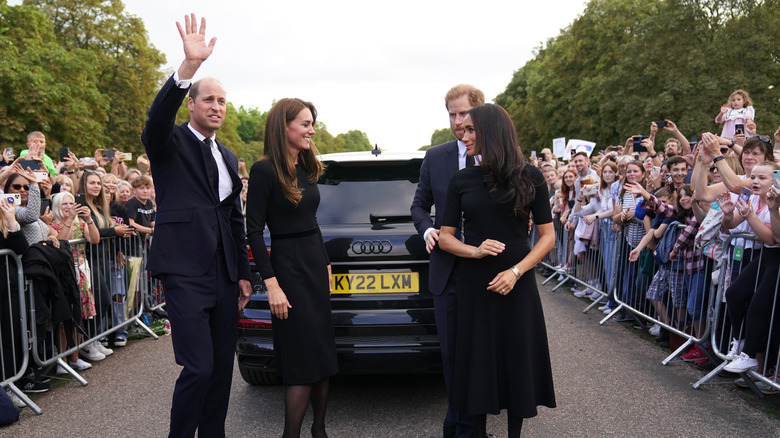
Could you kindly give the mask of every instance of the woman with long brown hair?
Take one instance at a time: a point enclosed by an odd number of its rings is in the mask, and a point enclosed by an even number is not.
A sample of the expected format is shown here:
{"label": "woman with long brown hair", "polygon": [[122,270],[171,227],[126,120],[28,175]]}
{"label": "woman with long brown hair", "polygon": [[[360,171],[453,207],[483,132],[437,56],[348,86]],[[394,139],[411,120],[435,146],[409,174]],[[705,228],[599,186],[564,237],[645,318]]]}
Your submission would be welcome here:
{"label": "woman with long brown hair", "polygon": [[[325,420],[329,380],[338,370],[330,302],[330,264],[315,216],[320,199],[317,181],[323,170],[312,140],[317,113],[313,104],[297,99],[281,99],[270,109],[266,124],[264,157],[252,165],[247,196],[247,236],[258,270],[265,282],[272,319],[276,368],[287,388],[286,392],[284,437],[298,437],[306,410],[311,399],[314,416],[311,430],[313,437],[326,437]],[[266,223],[271,234],[272,251],[269,257],[263,234]]]}
{"label": "woman with long brown hair", "polygon": [[[459,257],[457,292],[456,331],[451,398],[450,403],[461,411],[475,417],[474,437],[485,438],[486,415],[507,410],[509,437],[519,437],[524,419],[535,416],[539,405],[551,407],[556,406],[544,318],[533,268],[553,247],[555,241],[546,185],[541,172],[527,162],[520,149],[515,129],[507,112],[495,104],[483,104],[471,109],[463,121],[467,154],[483,157],[479,165],[458,171],[451,179],[439,242],[441,248]],[[529,247],[528,230],[532,219],[540,236],[533,248]],[[465,243],[454,236],[463,218]]]}

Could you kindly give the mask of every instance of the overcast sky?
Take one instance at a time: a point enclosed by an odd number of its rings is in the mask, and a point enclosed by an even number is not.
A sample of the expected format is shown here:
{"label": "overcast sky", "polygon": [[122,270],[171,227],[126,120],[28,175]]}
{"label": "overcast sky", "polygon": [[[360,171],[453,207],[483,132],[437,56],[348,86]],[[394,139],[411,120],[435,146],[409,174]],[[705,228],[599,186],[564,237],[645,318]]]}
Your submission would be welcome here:
{"label": "overcast sky", "polygon": [[534,49],[558,34],[585,10],[586,0],[519,1],[515,0],[442,1],[438,0],[355,1],[347,0],[313,1],[308,0],[236,1],[125,0],[127,12],[143,18],[152,44],[166,55],[165,71],[173,72],[183,59],[181,41],[175,26],[190,11],[207,18],[207,38],[218,37],[215,51],[195,77],[214,76],[222,81],[233,104],[268,110],[275,99],[297,97],[314,102],[320,117],[332,135],[355,129],[365,132],[371,142],[387,150],[413,150],[429,143],[432,131],[449,126],[443,98],[449,87],[459,83],[470,83],[483,90],[488,100],[505,90],[514,72],[532,58]]}

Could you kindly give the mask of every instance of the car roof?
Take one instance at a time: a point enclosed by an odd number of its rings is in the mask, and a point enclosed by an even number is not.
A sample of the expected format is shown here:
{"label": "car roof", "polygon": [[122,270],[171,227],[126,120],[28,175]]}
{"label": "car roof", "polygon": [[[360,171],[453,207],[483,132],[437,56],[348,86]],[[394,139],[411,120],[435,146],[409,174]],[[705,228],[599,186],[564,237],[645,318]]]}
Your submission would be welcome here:
{"label": "car roof", "polygon": [[415,159],[423,159],[425,155],[424,151],[399,152],[397,151],[382,151],[381,154],[372,154],[373,151],[359,151],[357,152],[350,152],[323,154],[318,157],[323,161],[346,162],[379,161],[399,161]]}

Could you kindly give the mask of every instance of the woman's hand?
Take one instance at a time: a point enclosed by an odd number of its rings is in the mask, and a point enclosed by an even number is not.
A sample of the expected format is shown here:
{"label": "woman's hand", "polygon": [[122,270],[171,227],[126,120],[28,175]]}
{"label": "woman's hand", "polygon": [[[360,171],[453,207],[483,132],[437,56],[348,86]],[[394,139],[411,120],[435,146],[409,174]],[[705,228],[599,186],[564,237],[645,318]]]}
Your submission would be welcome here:
{"label": "woman's hand", "polygon": [[5,217],[7,224],[7,228],[10,230],[15,230],[19,229],[17,221],[15,215],[15,207],[11,204],[4,201],[0,201],[0,210]]}
{"label": "woman's hand", "polygon": [[[510,268],[510,269],[499,272],[489,284],[486,290],[492,291],[498,293],[502,295],[506,295],[513,290],[514,286],[518,279],[515,275]],[[521,271],[521,276],[523,274]]]}
{"label": "woman's hand", "polygon": [[583,220],[589,225],[593,223],[594,221],[598,220],[597,214],[591,214],[593,215],[588,215],[583,217]]}
{"label": "woman's hand", "polygon": [[115,232],[117,236],[125,238],[135,234],[135,233],[134,229],[124,224],[122,224],[114,227]]}
{"label": "woman's hand", "polygon": [[729,214],[733,213],[735,209],[735,205],[732,200],[729,192],[725,192],[718,196],[718,203],[720,207],[724,214]]}
{"label": "woman's hand", "polygon": [[59,248],[60,246],[59,239],[58,241],[57,236],[52,235],[48,235],[44,240],[44,242],[48,242],[54,246],[55,248]]}
{"label": "woman's hand", "polygon": [[629,254],[629,261],[631,262],[635,262],[637,261],[641,251],[637,248],[634,248]]}
{"label": "woman's hand", "polygon": [[627,209],[622,210],[621,217],[621,218],[624,224],[634,217],[634,211],[631,209]]}
{"label": "woman's hand", "polygon": [[570,221],[567,221],[564,226],[565,231],[570,232],[571,230],[575,228],[574,223]]}
{"label": "woman's hand", "polygon": [[643,198],[648,199],[650,195],[644,187],[639,184],[635,183],[624,183],[624,190],[634,195],[642,196]]}
{"label": "woman's hand", "polygon": [[333,281],[331,265],[329,263],[327,266],[328,277],[328,281],[329,291],[331,295],[333,292]]}
{"label": "woman's hand", "polygon": [[669,254],[669,260],[672,261],[677,261],[677,257],[678,253],[676,249],[675,251],[674,248]]}
{"label": "woman's hand", "polygon": [[505,245],[501,242],[496,240],[490,239],[486,239],[474,250],[472,254],[472,258],[479,259],[483,258],[488,255],[495,256],[501,253],[505,249]]}
{"label": "woman's hand", "polygon": [[283,319],[288,319],[288,309],[291,309],[292,307],[282,289],[277,285],[268,287],[268,293],[267,291],[269,307],[272,314],[278,318]]}
{"label": "woman's hand", "polygon": [[740,215],[744,218],[746,218],[752,210],[752,208],[750,204],[740,197],[741,198],[737,198],[737,203],[736,208]]}
{"label": "woman's hand", "polygon": [[776,210],[780,209],[780,191],[777,187],[773,185],[767,194],[767,205],[770,210]]}
{"label": "woman's hand", "polygon": [[40,215],[40,219],[46,224],[49,225],[52,223],[53,217],[53,213],[48,206],[46,208],[44,212],[44,213]]}
{"label": "woman's hand", "polygon": [[77,215],[86,222],[89,222],[91,215],[91,211],[88,206],[84,206],[83,205],[73,209],[71,211],[75,219],[76,214]]}

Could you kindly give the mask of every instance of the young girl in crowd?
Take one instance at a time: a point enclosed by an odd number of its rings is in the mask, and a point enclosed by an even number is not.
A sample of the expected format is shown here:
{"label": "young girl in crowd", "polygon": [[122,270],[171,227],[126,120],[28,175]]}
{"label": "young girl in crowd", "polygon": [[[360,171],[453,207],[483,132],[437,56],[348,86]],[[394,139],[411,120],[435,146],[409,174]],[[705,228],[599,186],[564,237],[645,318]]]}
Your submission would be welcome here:
{"label": "young girl in crowd", "polygon": [[780,262],[780,245],[773,231],[780,231],[780,224],[772,224],[772,215],[776,221],[780,218],[777,211],[780,206],[776,196],[772,195],[772,204],[768,205],[768,194],[773,186],[773,171],[780,169],[776,163],[767,161],[755,166],[751,175],[753,193],[747,202],[740,198],[734,202],[728,197],[721,202],[721,207],[724,213],[723,227],[732,229],[732,232],[749,232],[754,234],[760,239],[764,246],[760,257],[754,257],[742,270],[726,291],[725,295],[728,312],[732,326],[733,339],[727,357],[731,362],[724,369],[731,372],[739,373],[758,367],[757,355],[766,343],[766,336],[768,331]]}
{"label": "young girl in crowd", "polygon": [[[575,207],[576,199],[575,181],[577,180],[577,175],[575,170],[571,169],[567,169],[564,173],[562,178],[563,182],[561,186],[562,199],[564,204],[564,210],[560,217],[561,223],[565,225],[567,223],[569,216],[573,211]],[[573,236],[574,232],[563,232],[563,238],[565,251],[563,255],[567,272],[573,270],[573,259],[574,255],[573,250],[574,243]]]}
{"label": "young girl in crowd", "polygon": [[[618,293],[623,303],[634,304],[637,291],[637,283],[640,279],[638,262],[627,261],[629,252],[638,245],[647,231],[643,224],[634,220],[636,207],[643,199],[626,190],[626,183],[645,185],[645,170],[641,161],[631,161],[626,166],[623,188],[619,192],[613,215],[613,221],[622,228],[625,239],[616,258],[619,262],[618,272],[623,272],[623,277],[619,278]],[[618,306],[616,302],[612,301],[608,305],[613,309]]]}
{"label": "young girl in crowd", "polygon": [[755,118],[755,111],[753,107],[753,103],[745,90],[738,89],[730,95],[727,103],[721,106],[719,114],[715,118],[715,122],[724,124],[721,137],[733,138],[735,135],[740,133],[735,130],[737,124],[741,124],[743,130],[740,134],[749,135],[754,133],[748,129],[748,125],[752,125]]}
{"label": "young girl in crowd", "polygon": [[602,284],[606,291],[612,291],[614,284],[613,274],[614,270],[614,245],[610,244],[615,240],[615,233],[611,226],[611,218],[614,212],[615,206],[614,198],[612,193],[613,187],[618,188],[617,175],[618,167],[616,163],[611,161],[605,161],[602,165],[600,176],[600,186],[597,194],[599,202],[599,210],[591,215],[584,216],[583,220],[588,223],[599,222],[599,241],[605,243],[600,248],[600,254],[603,267],[603,276]]}
{"label": "young girl in crowd", "polygon": [[[646,293],[646,298],[653,304],[658,319],[668,325],[674,324],[668,312],[667,303],[664,298],[667,292],[672,296],[673,307],[677,310],[673,313],[678,324],[684,321],[681,311],[685,308],[682,304],[683,284],[683,276],[679,269],[679,264],[668,260],[668,249],[665,255],[660,253],[663,251],[658,241],[676,237],[676,220],[674,216],[657,215],[653,220],[649,231],[629,254],[629,261],[634,263],[638,260],[640,252],[649,245],[655,250],[657,263],[659,266]],[[676,194],[668,187],[663,187],[656,192],[656,202],[665,205],[676,203]],[[652,199],[650,194],[642,188],[634,184],[625,184],[626,190],[643,198],[643,208],[649,209],[644,205]]]}
{"label": "young girl in crowd", "polygon": [[[91,217],[89,208],[85,206],[80,206],[76,203],[72,194],[68,192],[60,192],[52,197],[52,208],[53,218],[51,226],[58,232],[58,240],[73,240],[85,238],[89,244],[97,244],[100,238],[99,233]],[[82,319],[90,319],[96,317],[95,302],[88,274],[90,268],[87,261],[85,243],[79,243],[70,245],[80,292]],[[73,351],[69,359],[69,365],[76,370],[79,371],[91,368],[91,364],[79,359],[78,352]],[[60,333],[60,340],[59,347],[62,351],[73,346],[66,346],[64,342],[64,328]],[[65,370],[58,365],[57,374],[67,374]]]}
{"label": "young girl in crowd", "polygon": [[[96,317],[93,324],[88,324],[89,333],[102,333],[107,328],[109,313],[111,306],[111,290],[109,286],[110,265],[115,265],[121,261],[121,247],[114,237],[122,237],[129,236],[134,232],[124,224],[117,225],[112,218],[109,198],[103,189],[101,176],[97,171],[85,170],[79,181],[79,193],[84,195],[85,202],[90,209],[92,219],[98,228],[101,240],[98,244],[88,247],[88,259],[92,261],[91,270],[92,275],[91,282],[96,302]],[[96,341],[82,349],[82,354],[93,360],[101,360],[100,356],[112,351]]]}

